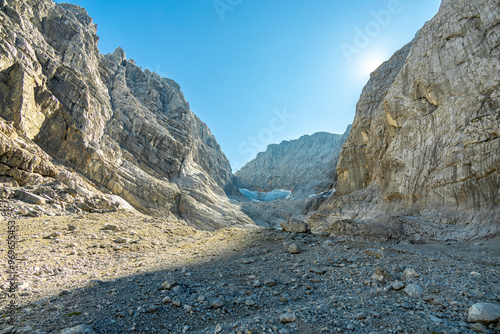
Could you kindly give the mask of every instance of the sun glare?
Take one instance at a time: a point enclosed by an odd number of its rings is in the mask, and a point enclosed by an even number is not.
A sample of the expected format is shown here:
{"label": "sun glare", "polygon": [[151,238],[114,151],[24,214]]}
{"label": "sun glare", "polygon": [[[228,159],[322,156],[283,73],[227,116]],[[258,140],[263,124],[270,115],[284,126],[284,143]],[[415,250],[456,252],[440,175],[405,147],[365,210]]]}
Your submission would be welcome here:
{"label": "sun glare", "polygon": [[385,60],[385,58],[381,56],[377,55],[370,55],[364,59],[360,62],[359,73],[364,76],[368,75],[378,68]]}

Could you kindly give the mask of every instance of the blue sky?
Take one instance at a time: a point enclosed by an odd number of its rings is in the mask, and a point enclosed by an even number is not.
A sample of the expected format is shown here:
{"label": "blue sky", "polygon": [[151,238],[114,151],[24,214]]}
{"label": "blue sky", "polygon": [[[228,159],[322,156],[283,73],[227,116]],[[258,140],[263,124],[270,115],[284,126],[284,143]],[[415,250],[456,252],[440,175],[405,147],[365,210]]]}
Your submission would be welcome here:
{"label": "blue sky", "polygon": [[357,1],[299,0],[170,0],[134,1],[72,0],[68,2],[83,6],[98,25],[99,48],[102,53],[109,53],[119,46],[139,65],[178,82],[193,112],[206,122],[231,162],[234,171],[272,143],[276,143],[320,131],[342,133],[354,117],[356,103],[371,70],[412,39],[425,22],[438,12],[440,0],[361,0]]}

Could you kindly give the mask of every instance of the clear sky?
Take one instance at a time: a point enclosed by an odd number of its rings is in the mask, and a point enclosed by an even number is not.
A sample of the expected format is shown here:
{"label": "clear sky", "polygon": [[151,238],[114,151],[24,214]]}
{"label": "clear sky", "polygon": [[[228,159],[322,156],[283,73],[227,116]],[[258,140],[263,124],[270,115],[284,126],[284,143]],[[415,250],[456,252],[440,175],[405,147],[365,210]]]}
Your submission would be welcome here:
{"label": "clear sky", "polygon": [[345,1],[321,0],[160,0],[142,1],[120,0],[69,0],[74,4],[84,7],[98,25],[99,48],[102,53],[112,53],[119,45],[138,65],[178,82],[192,110],[208,125],[231,162],[234,171],[272,143],[276,143],[320,131],[342,133],[354,117],[356,103],[371,71],[414,37],[415,33],[439,10],[440,0],[367,0]]}

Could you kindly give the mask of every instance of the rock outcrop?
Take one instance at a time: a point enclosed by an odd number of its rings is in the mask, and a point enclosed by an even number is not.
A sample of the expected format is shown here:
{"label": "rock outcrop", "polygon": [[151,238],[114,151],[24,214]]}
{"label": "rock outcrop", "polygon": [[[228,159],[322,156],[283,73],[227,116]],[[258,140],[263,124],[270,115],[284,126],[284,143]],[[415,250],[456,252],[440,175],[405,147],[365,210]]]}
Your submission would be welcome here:
{"label": "rock outcrop", "polygon": [[498,0],[452,1],[444,0],[441,5],[439,13],[420,30],[413,41],[404,47],[374,72],[362,93],[351,132],[344,145],[337,167],[338,178],[337,191],[308,222],[316,230],[326,229],[333,234],[379,240],[412,238],[416,235],[435,239],[466,239],[496,235],[500,230],[500,8]]}
{"label": "rock outcrop", "polygon": [[314,194],[330,189],[336,181],[336,174],[335,169],[342,146],[350,129],[350,125],[343,136],[325,132],[319,132],[312,135],[305,135],[296,140],[284,141],[279,144],[270,144],[265,151],[258,154],[256,158],[248,163],[235,173],[237,187],[267,192],[276,189],[292,190],[295,194],[300,193]]}
{"label": "rock outcrop", "polygon": [[[270,226],[279,228],[283,223],[288,223],[290,219],[306,219],[329,196],[335,191],[336,175],[335,169],[341,148],[350,130],[350,125],[343,135],[334,134],[323,132],[303,136],[298,139],[268,146],[267,150],[258,154],[256,158],[248,163],[235,174],[237,187],[259,192],[254,196],[262,201],[240,202],[241,210],[251,217],[258,224]],[[266,198],[280,198],[272,201],[266,201]],[[248,196],[247,191],[242,192]]]}
{"label": "rock outcrop", "polygon": [[[103,55],[99,53],[96,26],[83,8],[68,4],[57,4],[48,0],[2,0],[0,4],[0,113],[2,129],[2,173],[24,184],[27,177],[23,172],[58,178],[50,160],[75,170],[104,191],[120,196],[142,212],[160,215],[175,215],[200,228],[213,229],[222,226],[251,223],[250,219],[231,204],[226,194],[235,191],[230,165],[207,126],[191,112],[178,84],[139,67],[119,47],[113,54]],[[32,144],[29,149],[18,147],[11,142],[15,130]]]}

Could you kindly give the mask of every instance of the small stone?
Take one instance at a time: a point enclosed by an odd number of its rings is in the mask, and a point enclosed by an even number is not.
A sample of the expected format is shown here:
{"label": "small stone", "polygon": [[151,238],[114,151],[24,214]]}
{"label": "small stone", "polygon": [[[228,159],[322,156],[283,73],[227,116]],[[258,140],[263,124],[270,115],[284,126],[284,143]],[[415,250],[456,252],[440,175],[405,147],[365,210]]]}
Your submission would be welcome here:
{"label": "small stone", "polygon": [[177,307],[181,307],[182,305],[181,301],[178,299],[174,299],[173,301],[172,299],[172,303],[171,301],[172,305],[173,305]]}
{"label": "small stone", "polygon": [[288,251],[291,254],[297,254],[301,253],[301,249],[299,248],[297,244],[294,243],[289,246]]}
{"label": "small stone", "polygon": [[252,299],[251,298],[247,298],[244,303],[246,304],[244,305],[251,306],[255,306],[256,304],[256,302]]}
{"label": "small stone", "polygon": [[261,281],[255,281],[252,283],[252,287],[257,288],[261,287],[263,285],[259,282]]}
{"label": "small stone", "polygon": [[85,325],[79,325],[77,326],[63,329],[60,333],[61,334],[94,334],[96,333],[91,326]]}
{"label": "small stone", "polygon": [[220,324],[217,324],[214,330],[214,334],[217,334],[222,332],[222,328]]}
{"label": "small stone", "polygon": [[175,286],[170,290],[174,293],[178,295],[182,293],[183,290],[181,286],[179,285]]}
{"label": "small stone", "polygon": [[212,308],[217,309],[222,308],[224,306],[223,302],[219,299],[215,299],[212,303],[212,305],[211,303]]}
{"label": "small stone", "polygon": [[376,271],[372,274],[371,278],[383,284],[385,284],[393,280],[393,278],[390,272],[384,268],[380,267],[375,270]]}
{"label": "small stone", "polygon": [[359,313],[358,313],[353,317],[357,320],[362,320],[367,318],[367,315],[365,313],[361,312]]}
{"label": "small stone", "polygon": [[401,279],[404,281],[409,280],[420,277],[420,275],[414,270],[416,269],[410,268],[406,268],[402,274],[401,275]]}
{"label": "small stone", "polygon": [[280,224],[283,230],[288,232],[303,233],[307,233],[308,231],[308,225],[304,222],[295,218],[291,218],[288,222],[284,222]]}
{"label": "small stone", "polygon": [[495,323],[496,321],[500,320],[500,304],[484,303],[476,303],[469,308],[468,313],[468,321],[475,323],[481,323],[487,325],[491,323]]}
{"label": "small stone", "polygon": [[268,287],[272,287],[276,285],[276,282],[272,280],[266,280],[264,281],[264,285],[266,285]]}
{"label": "small stone", "polygon": [[392,289],[397,291],[402,290],[405,286],[406,285],[402,282],[400,281],[396,281],[392,283],[391,287]]}
{"label": "small stone", "polygon": [[27,191],[21,190],[15,190],[14,195],[14,197],[23,201],[30,204],[45,204],[45,199],[39,196],[33,194]]}
{"label": "small stone", "polygon": [[472,276],[477,277],[481,276],[481,274],[477,272],[473,271],[469,274]]}
{"label": "small stone", "polygon": [[119,231],[119,229],[117,225],[106,223],[103,228],[104,230]]}
{"label": "small stone", "polygon": [[323,246],[328,247],[336,246],[335,245],[335,243],[331,240],[326,240],[325,242],[324,240]]}
{"label": "small stone", "polygon": [[160,289],[161,290],[170,290],[175,287],[179,285],[178,284],[176,281],[165,281],[161,284]]}
{"label": "small stone", "polygon": [[423,290],[419,285],[413,284],[409,284],[404,288],[404,292],[409,296],[414,298],[419,297],[423,294]]}
{"label": "small stone", "polygon": [[297,317],[292,313],[283,313],[285,314],[281,314],[279,318],[281,323],[291,323],[297,321]]}
{"label": "small stone", "polygon": [[49,235],[50,236],[45,237],[46,239],[51,238],[56,238],[62,235],[62,233],[60,232],[54,232]]}
{"label": "small stone", "polygon": [[471,323],[469,327],[470,327],[471,330],[476,332],[479,333],[488,333],[487,327],[480,323]]}
{"label": "small stone", "polygon": [[185,311],[189,313],[193,312],[194,309],[193,306],[189,305],[190,304],[185,304],[183,307]]}
{"label": "small stone", "polygon": [[172,301],[170,297],[168,296],[167,296],[163,298],[162,302],[165,304],[171,303]]}
{"label": "small stone", "polygon": [[384,257],[384,253],[383,250],[372,248],[368,248],[365,252],[367,255],[380,259]]}
{"label": "small stone", "polygon": [[131,239],[120,237],[118,237],[113,240],[115,243],[119,243],[121,244],[126,243],[130,243]]}
{"label": "small stone", "polygon": [[73,231],[77,231],[78,229],[79,228],[73,225],[69,224],[68,225],[68,231],[73,232]]}

